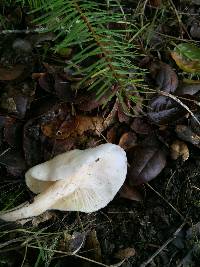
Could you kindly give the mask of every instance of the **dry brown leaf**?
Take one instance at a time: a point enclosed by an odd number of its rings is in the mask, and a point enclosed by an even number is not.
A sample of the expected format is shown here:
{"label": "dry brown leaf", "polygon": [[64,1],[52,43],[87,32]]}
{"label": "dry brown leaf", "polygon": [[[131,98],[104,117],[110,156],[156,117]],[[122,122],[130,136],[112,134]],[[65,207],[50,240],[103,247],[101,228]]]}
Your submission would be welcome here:
{"label": "dry brown leaf", "polygon": [[0,80],[4,80],[9,81],[17,79],[24,71],[25,67],[26,66],[19,64],[17,64],[11,67],[9,67],[9,69],[2,66],[0,66]]}
{"label": "dry brown leaf", "polygon": [[135,146],[136,145],[137,137],[135,133],[133,132],[126,132],[128,133],[124,133],[121,137],[119,142],[119,146],[120,146],[125,150],[127,150]]}
{"label": "dry brown leaf", "polygon": [[129,184],[125,183],[124,184],[121,188],[119,192],[120,196],[120,197],[125,198],[130,200],[141,201],[142,201],[142,196],[140,192],[136,189],[136,187],[128,185]]}
{"label": "dry brown leaf", "polygon": [[167,93],[173,92],[175,91],[178,85],[178,78],[175,72],[170,65],[167,64],[163,62],[159,61],[160,62],[154,62],[151,64],[150,71],[152,78],[154,78],[158,86],[164,91],[169,92]]}
{"label": "dry brown leaf", "polygon": [[200,141],[200,136],[191,130],[191,128],[185,125],[177,125],[175,130],[177,134],[178,137],[183,140],[187,142],[189,142],[198,147],[199,147]]}
{"label": "dry brown leaf", "polygon": [[130,154],[129,158],[131,163],[129,168],[128,171],[128,176],[127,176],[131,185],[140,185],[140,184],[148,182],[157,177],[158,175],[163,169],[166,165],[166,151],[163,150],[161,146],[149,145],[141,145],[143,146],[138,146],[131,151]]}
{"label": "dry brown leaf", "polygon": [[59,119],[51,121],[41,125],[41,129],[43,133],[45,136],[54,138],[59,139],[65,139],[69,137],[70,136],[74,136],[81,135],[85,132],[91,130],[89,131],[94,131],[99,136],[104,129],[104,125],[103,123],[104,121],[102,117],[92,116],[77,115],[77,116],[63,121],[59,120]]}
{"label": "dry brown leaf", "polygon": [[149,5],[153,7],[157,7],[156,8],[161,6],[162,2],[162,0],[149,0]]}
{"label": "dry brown leaf", "polygon": [[86,243],[84,249],[89,251],[87,253],[89,258],[91,258],[96,261],[98,262],[102,262],[101,247],[99,241],[97,237],[97,234],[95,229],[93,229],[88,235],[86,239]]}
{"label": "dry brown leaf", "polygon": [[98,136],[104,129],[104,124],[103,126],[104,121],[102,117],[93,117],[78,115],[75,119],[75,124],[77,125],[76,129],[76,133],[79,135],[81,135],[85,132],[89,130],[95,131],[95,132]]}
{"label": "dry brown leaf", "polygon": [[126,259],[127,259],[131,257],[135,256],[136,253],[134,248],[128,247],[129,248],[119,250],[114,256],[116,256],[114,257],[121,260]]}
{"label": "dry brown leaf", "polygon": [[130,126],[133,131],[139,134],[143,134],[146,135],[150,134],[153,130],[153,129],[150,124],[147,123],[147,122],[140,118],[135,118],[131,124]]}
{"label": "dry brown leaf", "polygon": [[45,222],[51,219],[56,216],[55,213],[54,213],[51,211],[47,211],[45,212],[39,216],[38,217],[34,217],[32,220],[32,225],[36,227],[41,223]]}
{"label": "dry brown leaf", "polygon": [[42,124],[41,127],[42,132],[45,136],[50,137],[50,138],[55,136],[58,128],[60,124],[61,123],[57,120],[58,121],[52,121],[46,124]]}
{"label": "dry brown leaf", "polygon": [[182,157],[183,161],[186,161],[189,157],[189,150],[187,144],[182,141],[178,140],[175,140],[177,141],[174,141],[172,145],[170,146],[171,152],[171,158],[175,160],[179,158],[180,157]]}
{"label": "dry brown leaf", "polygon": [[117,128],[118,127],[114,126],[107,131],[107,135],[106,138],[107,136],[107,141],[110,143],[115,143],[116,142],[117,134]]}

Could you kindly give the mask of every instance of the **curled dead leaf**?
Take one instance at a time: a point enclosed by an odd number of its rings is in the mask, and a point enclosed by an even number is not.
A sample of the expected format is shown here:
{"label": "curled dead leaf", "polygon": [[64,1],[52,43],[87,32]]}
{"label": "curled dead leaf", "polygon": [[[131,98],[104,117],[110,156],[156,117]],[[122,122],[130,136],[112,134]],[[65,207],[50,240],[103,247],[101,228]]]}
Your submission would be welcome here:
{"label": "curled dead leaf", "polygon": [[166,124],[177,120],[181,118],[180,117],[184,116],[187,112],[182,106],[175,101],[170,98],[164,96],[160,96],[152,99],[149,105],[149,110],[148,115],[151,120],[155,123],[158,124]]}
{"label": "curled dead leaf", "polygon": [[129,178],[130,185],[138,185],[149,181],[153,179],[162,171],[166,164],[166,154],[162,149],[155,146],[139,146],[135,148],[134,148],[131,156],[131,160],[132,162],[129,169],[128,170],[128,180]]}
{"label": "curled dead leaf", "polygon": [[150,71],[150,72],[152,76],[155,80],[160,89],[169,93],[175,91],[178,85],[178,78],[175,72],[171,67],[171,66],[165,63],[161,62],[154,62],[151,64]]}

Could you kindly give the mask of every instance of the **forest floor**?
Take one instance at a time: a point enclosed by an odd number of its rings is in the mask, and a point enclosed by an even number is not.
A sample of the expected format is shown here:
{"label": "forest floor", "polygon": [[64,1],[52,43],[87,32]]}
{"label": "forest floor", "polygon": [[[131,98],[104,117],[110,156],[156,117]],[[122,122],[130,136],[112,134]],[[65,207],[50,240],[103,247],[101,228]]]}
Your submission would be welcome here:
{"label": "forest floor", "polygon": [[[72,52],[69,48],[64,54],[50,52],[54,42],[54,33],[39,34],[34,32],[24,33],[23,28],[36,29],[35,25],[31,22],[33,18],[26,8],[18,5],[4,7],[0,5],[0,178],[0,210],[4,211],[24,202],[33,200],[34,194],[27,189],[24,179],[24,175],[28,168],[52,158],[52,156],[74,149],[85,149],[107,142],[118,144],[126,150],[130,167],[125,184],[111,203],[100,211],[89,214],[74,212],[49,211],[23,225],[16,223],[0,221],[0,266],[30,267],[49,266],[57,267],[66,266],[91,267],[95,266],[150,267],[200,267],[200,257],[200,115],[199,103],[200,95],[200,51],[198,47],[200,40],[200,1],[148,0],[150,1],[126,1],[125,10],[132,13],[139,28],[145,27],[136,37],[135,42],[141,55],[137,62],[138,66],[145,69],[145,91],[137,92],[138,101],[133,110],[133,117],[125,114],[117,99],[113,98],[105,107],[96,98],[95,93],[78,89],[79,77],[74,76],[72,70],[67,69],[65,63]],[[178,54],[174,47],[184,43],[182,51]]]}

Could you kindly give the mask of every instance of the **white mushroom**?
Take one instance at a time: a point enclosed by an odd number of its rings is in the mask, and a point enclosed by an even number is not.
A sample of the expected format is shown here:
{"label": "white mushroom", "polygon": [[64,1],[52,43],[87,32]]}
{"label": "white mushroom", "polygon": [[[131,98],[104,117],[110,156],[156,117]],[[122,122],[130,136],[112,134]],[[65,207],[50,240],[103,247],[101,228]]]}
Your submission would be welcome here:
{"label": "white mushroom", "polygon": [[127,171],[127,160],[125,152],[120,146],[112,144],[104,144],[94,148],[83,150],[74,150],[61,154],[46,162],[29,169],[25,175],[26,183],[30,190],[38,195],[34,199],[33,203],[25,203],[14,209],[0,215],[0,219],[7,221],[14,221],[28,218],[39,215],[47,210],[51,210],[53,209],[65,211],[79,211],[88,213],[96,211],[106,206],[114,197],[124,182]]}

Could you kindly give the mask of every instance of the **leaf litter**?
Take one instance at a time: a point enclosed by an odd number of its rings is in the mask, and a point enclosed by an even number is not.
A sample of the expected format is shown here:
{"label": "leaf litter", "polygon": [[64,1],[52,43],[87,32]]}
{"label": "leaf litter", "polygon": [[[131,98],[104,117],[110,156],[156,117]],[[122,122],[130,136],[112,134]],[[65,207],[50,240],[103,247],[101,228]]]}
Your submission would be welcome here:
{"label": "leaf litter", "polygon": [[[57,261],[61,264],[74,264],[75,259],[66,257],[58,258],[59,250],[75,254],[80,252],[95,262],[86,262],[88,267],[96,262],[111,265],[120,259],[122,266],[138,266],[150,257],[152,265],[163,266],[171,262],[184,266],[196,263],[197,246],[193,239],[199,240],[199,234],[191,235],[192,223],[198,226],[200,190],[199,179],[199,150],[200,146],[199,125],[184,106],[175,99],[180,99],[199,120],[199,83],[197,74],[199,73],[199,49],[197,45],[179,41],[172,45],[164,35],[173,29],[174,38],[179,38],[180,28],[175,34],[174,27],[176,18],[169,18],[168,24],[156,28],[156,33],[152,27],[152,40],[145,45],[145,35],[140,39],[141,45],[149,51],[142,61],[143,67],[149,70],[145,78],[151,90],[131,93],[128,89],[125,98],[126,110],[117,98],[112,98],[104,108],[105,101],[113,94],[114,86],[98,99],[96,93],[80,87],[81,75],[75,75],[73,69],[66,67],[66,63],[74,49],[58,51],[54,56],[50,53],[43,58],[42,54],[54,41],[54,35],[31,34],[26,37],[20,35],[12,37],[8,41],[4,36],[1,41],[0,76],[1,91],[0,112],[0,169],[2,186],[13,180],[22,185],[25,191],[22,199],[16,196],[13,200],[11,208],[27,200],[34,203],[34,194],[25,187],[24,174],[29,168],[48,160],[59,154],[76,149],[85,149],[94,147],[107,142],[121,146],[126,152],[128,159],[128,174],[125,182],[112,202],[101,211],[93,214],[75,214],[71,212],[55,212],[34,218],[32,222],[37,231],[37,244],[33,236],[27,250],[36,253],[38,245],[48,250],[51,243],[59,244],[53,252],[55,258],[52,263]],[[186,218],[187,223],[179,236],[183,246],[176,246],[176,254],[172,258],[175,242],[178,238],[168,243],[167,248],[160,251],[155,258],[151,257],[171,236],[181,224],[180,213]],[[21,19],[25,15],[21,9],[7,10],[5,16],[10,25],[24,23]],[[149,19],[155,11],[163,10],[164,1],[148,1],[142,10]],[[44,240],[42,234],[43,227],[62,232],[57,243],[50,236]],[[192,21],[184,14],[192,38],[199,39],[197,21]],[[10,263],[17,267],[20,259],[22,263],[22,250],[15,251]],[[130,98],[139,97],[140,101],[134,107]],[[4,237],[1,242],[8,249],[12,249]],[[194,4],[188,12],[192,12],[198,9],[198,2]],[[28,253],[26,260],[27,266],[31,266],[31,258]],[[158,57],[155,52],[155,42],[158,38],[156,48],[161,53]],[[160,91],[174,95],[174,99],[166,95],[161,95]],[[85,260],[77,259],[79,266],[85,265]],[[6,232],[5,236],[11,240],[16,237]],[[128,116],[126,111],[132,111],[133,116]],[[1,209],[7,205],[1,200]],[[187,39],[187,31],[183,35]],[[165,50],[170,47],[171,52]],[[188,76],[188,72],[195,76]],[[3,225],[5,231],[9,230]],[[24,244],[19,241],[18,245]]]}

